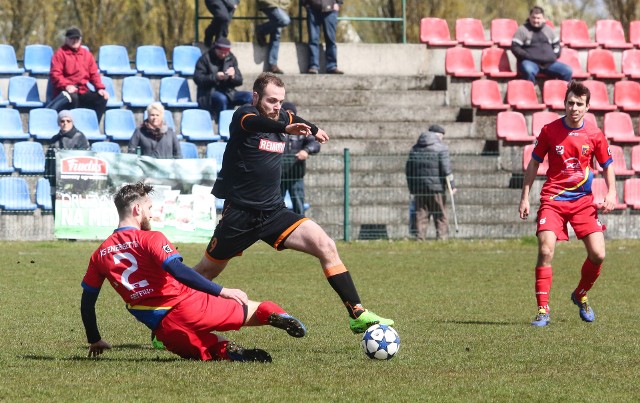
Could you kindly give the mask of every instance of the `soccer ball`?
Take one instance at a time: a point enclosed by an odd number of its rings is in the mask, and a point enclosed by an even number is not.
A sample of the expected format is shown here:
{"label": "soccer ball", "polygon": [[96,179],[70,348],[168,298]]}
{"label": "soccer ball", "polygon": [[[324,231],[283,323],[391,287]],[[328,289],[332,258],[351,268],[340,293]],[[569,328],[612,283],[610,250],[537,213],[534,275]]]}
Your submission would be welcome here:
{"label": "soccer ball", "polygon": [[362,337],[361,345],[366,355],[371,359],[388,360],[394,357],[398,351],[400,346],[400,338],[396,330],[390,326],[381,324],[377,324],[368,328],[365,332]]}

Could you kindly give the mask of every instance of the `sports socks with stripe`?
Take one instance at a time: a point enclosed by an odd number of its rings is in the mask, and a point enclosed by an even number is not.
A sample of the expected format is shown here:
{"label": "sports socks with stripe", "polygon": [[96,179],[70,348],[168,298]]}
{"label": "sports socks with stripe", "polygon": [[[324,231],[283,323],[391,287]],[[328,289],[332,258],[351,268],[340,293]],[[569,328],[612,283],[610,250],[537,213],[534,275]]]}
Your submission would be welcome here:
{"label": "sports socks with stripe", "polygon": [[351,318],[357,318],[364,310],[362,305],[354,283],[344,264],[338,265],[324,269],[324,273],[329,283],[342,300]]}

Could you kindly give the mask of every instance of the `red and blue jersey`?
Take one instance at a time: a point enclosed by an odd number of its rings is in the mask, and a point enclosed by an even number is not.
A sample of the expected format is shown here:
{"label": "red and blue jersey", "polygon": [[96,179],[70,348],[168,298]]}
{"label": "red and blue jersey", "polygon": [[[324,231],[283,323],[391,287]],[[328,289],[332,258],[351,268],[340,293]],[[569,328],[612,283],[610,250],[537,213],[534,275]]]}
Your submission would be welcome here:
{"label": "red and blue jersey", "polygon": [[544,126],[537,140],[531,157],[541,163],[547,155],[549,166],[546,180],[541,191],[541,202],[552,200],[562,201],[575,200],[591,193],[591,186],[593,178],[593,156],[604,169],[613,162],[606,137],[599,128],[592,123],[585,120],[581,128],[571,128],[565,125],[563,117]]}
{"label": "red and blue jersey", "polygon": [[127,309],[140,321],[153,330],[171,308],[189,296],[193,290],[178,281],[165,270],[166,264],[174,259],[183,259],[174,246],[161,232],[141,230],[133,227],[123,227],[115,230],[113,234],[103,242],[91,257],[82,285],[85,290],[98,293],[106,278],[127,304]]}

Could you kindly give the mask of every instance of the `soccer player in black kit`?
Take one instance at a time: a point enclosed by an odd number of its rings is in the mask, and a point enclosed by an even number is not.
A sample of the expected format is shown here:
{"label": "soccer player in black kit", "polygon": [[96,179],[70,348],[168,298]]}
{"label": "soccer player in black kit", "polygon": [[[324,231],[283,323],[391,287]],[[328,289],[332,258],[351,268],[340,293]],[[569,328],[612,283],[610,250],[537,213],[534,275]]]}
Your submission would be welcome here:
{"label": "soccer player in black kit", "polygon": [[278,250],[291,249],[307,253],[318,258],[327,280],[346,306],[350,317],[350,328],[355,333],[361,333],[375,323],[394,325],[393,320],[383,318],[366,309],[362,305],[353,280],[339,256],[335,243],[318,224],[286,208],[280,190],[282,162],[286,139],[286,135],[313,135],[321,144],[330,140],[326,132],[296,115],[292,115],[281,108],[285,95],[285,85],[279,77],[271,73],[263,73],[254,81],[252,105],[241,106],[234,114],[230,126],[230,138],[224,154],[221,171],[212,191],[216,197],[225,199],[224,211],[203,257],[195,267],[198,272],[210,279],[215,278],[226,266],[230,259],[240,254],[258,240],[262,240]]}

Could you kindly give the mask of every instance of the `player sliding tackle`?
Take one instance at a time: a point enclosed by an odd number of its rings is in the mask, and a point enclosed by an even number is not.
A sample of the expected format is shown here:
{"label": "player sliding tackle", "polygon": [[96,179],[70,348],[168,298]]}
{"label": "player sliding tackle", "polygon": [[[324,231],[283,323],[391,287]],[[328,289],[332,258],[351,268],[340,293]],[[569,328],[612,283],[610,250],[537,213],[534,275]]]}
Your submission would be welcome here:
{"label": "player sliding tackle", "polygon": [[196,270],[209,279],[215,278],[224,269],[231,258],[239,255],[258,240],[262,240],[278,250],[291,249],[310,254],[318,258],[327,280],[346,306],[350,318],[350,328],[355,333],[361,333],[375,323],[394,325],[392,320],[383,318],[364,308],[350,274],[338,254],[335,243],[318,224],[287,209],[280,192],[281,169],[286,135],[313,135],[321,143],[327,142],[329,137],[323,130],[297,116],[284,111],[281,106],[285,98],[285,86],[280,78],[270,73],[263,73],[254,81],[252,105],[243,106],[234,113],[230,127],[230,138],[225,150],[221,170],[213,190],[213,195],[226,200],[223,213],[202,259],[196,266]]}

